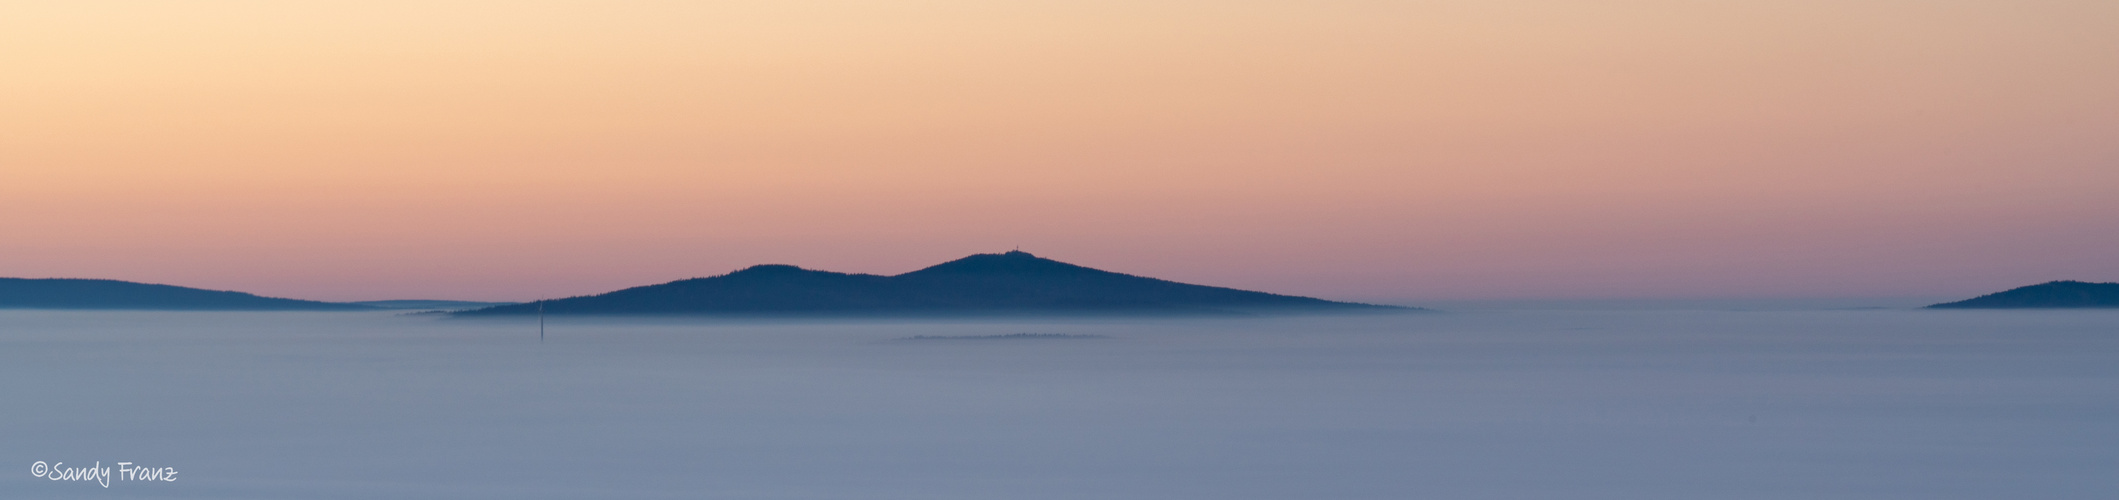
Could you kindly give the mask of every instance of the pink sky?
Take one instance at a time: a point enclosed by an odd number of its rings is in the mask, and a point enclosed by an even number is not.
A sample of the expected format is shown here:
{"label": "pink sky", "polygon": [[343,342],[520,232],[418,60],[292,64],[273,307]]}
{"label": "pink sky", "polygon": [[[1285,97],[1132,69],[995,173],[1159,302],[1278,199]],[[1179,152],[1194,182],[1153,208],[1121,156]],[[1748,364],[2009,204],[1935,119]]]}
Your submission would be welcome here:
{"label": "pink sky", "polygon": [[327,300],[430,298],[513,300],[592,293],[779,262],[835,271],[893,274],[973,253],[1015,249],[1093,267],[1204,284],[1383,302],[1506,298],[1968,296],[2057,278],[2119,282],[2119,7],[2110,1],[1518,2],[987,1],[870,2],[71,2],[5,7],[0,32],[0,276],[113,278]]}

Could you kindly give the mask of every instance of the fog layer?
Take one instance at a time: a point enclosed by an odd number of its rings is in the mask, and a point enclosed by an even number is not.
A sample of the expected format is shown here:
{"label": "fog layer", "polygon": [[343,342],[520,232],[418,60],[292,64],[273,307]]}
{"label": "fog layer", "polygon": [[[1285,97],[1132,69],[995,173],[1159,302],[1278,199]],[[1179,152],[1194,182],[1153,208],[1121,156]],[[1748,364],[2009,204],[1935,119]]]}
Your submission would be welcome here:
{"label": "fog layer", "polygon": [[[1350,498],[1871,499],[2110,498],[2119,484],[2119,312],[1521,310],[1385,316],[1162,320],[922,322],[553,322],[540,345],[535,319],[469,321],[375,313],[0,312],[0,466],[0,496],[15,498],[410,498],[1229,499]],[[176,482],[71,482],[32,477],[35,461],[74,466],[123,462],[180,470]],[[978,341],[904,341],[916,337],[989,337]]]}

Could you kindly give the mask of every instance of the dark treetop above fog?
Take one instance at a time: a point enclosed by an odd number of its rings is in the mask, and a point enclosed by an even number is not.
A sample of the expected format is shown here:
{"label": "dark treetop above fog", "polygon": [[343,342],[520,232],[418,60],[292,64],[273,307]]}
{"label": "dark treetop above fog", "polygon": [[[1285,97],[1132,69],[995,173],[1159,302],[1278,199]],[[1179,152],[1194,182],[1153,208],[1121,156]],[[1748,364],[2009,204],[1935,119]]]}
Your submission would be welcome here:
{"label": "dark treetop above fog", "polygon": [[2036,285],[2022,287],[1962,301],[1931,305],[1926,307],[1933,309],[2061,308],[2119,308],[2119,283],[2094,283],[2074,281],[2055,281]]}
{"label": "dark treetop above fog", "polygon": [[220,310],[374,310],[369,306],[266,297],[241,292],[208,290],[165,285],[94,279],[40,279],[0,278],[0,308],[75,309]]}
{"label": "dark treetop above fog", "polygon": [[[1181,283],[1103,271],[1042,258],[1016,251],[1002,254],[979,254],[897,276],[867,275],[808,270],[786,265],[759,265],[725,275],[631,288],[598,295],[543,301],[547,314],[599,314],[622,315],[673,314],[737,315],[937,315],[994,314],[1214,314],[1269,312],[1405,311],[1410,308],[1351,303]],[[530,303],[456,312],[461,316],[536,314],[540,304]]]}

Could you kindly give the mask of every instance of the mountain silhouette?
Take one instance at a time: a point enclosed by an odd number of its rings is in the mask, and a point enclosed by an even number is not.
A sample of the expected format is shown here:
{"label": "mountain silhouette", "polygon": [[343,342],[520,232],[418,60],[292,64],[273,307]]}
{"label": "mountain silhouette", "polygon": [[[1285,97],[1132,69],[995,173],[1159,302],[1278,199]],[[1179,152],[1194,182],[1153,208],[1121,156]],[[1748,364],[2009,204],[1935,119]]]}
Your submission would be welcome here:
{"label": "mountain silhouette", "polygon": [[[950,315],[973,314],[1214,314],[1280,312],[1336,312],[1413,310],[1409,308],[1343,302],[1189,284],[1109,272],[1037,257],[1023,251],[998,254],[979,254],[896,276],[839,273],[804,269],[787,265],[761,265],[714,277],[688,279],[615,291],[603,294],[544,301],[541,306],[547,314],[649,315],[654,314],[758,315]],[[525,303],[458,312],[459,316],[537,314],[540,303]]]}
{"label": "mountain silhouette", "polygon": [[208,290],[175,286],[95,279],[42,279],[0,278],[0,308],[69,309],[218,310],[287,310],[376,310],[370,306],[266,297],[241,292]]}
{"label": "mountain silhouette", "polygon": [[2119,308],[2119,283],[2095,283],[2075,281],[2054,281],[2041,284],[2022,287],[1961,301],[1930,305],[1929,309],[2010,309],[2033,308]]}

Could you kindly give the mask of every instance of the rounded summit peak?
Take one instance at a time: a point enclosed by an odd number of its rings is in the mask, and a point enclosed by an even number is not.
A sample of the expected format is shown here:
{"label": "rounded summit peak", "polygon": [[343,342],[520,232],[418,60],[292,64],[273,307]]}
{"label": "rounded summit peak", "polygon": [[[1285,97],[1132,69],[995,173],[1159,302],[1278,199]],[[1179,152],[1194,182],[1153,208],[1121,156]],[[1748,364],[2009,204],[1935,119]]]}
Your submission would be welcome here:
{"label": "rounded summit peak", "polygon": [[802,271],[802,269],[794,265],[778,264],[761,264],[752,266],[736,271],[730,274],[745,273],[768,273],[779,272]]}
{"label": "rounded summit peak", "polygon": [[1029,253],[1017,250],[997,254],[989,253],[976,254],[915,271],[907,275],[961,274],[1032,274],[1094,271],[1094,270],[1035,256]]}

